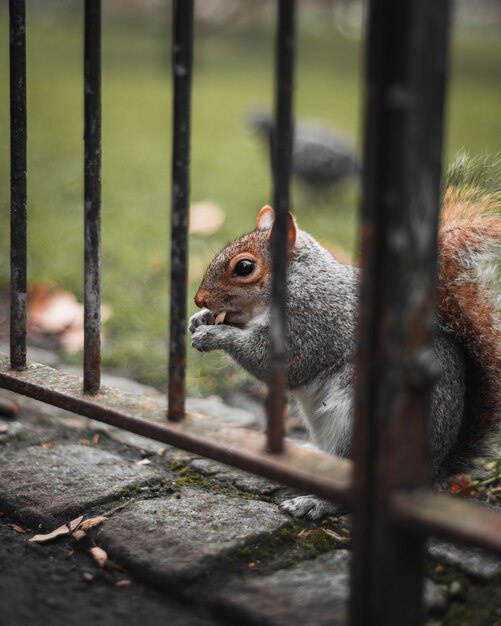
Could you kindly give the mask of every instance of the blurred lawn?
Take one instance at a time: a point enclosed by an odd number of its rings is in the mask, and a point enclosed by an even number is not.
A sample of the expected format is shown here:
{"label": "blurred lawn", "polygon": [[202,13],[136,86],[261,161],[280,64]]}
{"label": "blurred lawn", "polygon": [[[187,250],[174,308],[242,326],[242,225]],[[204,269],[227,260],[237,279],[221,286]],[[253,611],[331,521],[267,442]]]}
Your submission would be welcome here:
{"label": "blurred lawn", "polygon": [[[117,368],[145,382],[163,387],[166,369],[168,301],[168,217],[170,202],[171,113],[169,20],[157,17],[105,15],[103,26],[103,300],[113,308],[103,352],[104,366]],[[38,4],[28,7],[29,281],[48,277],[82,297],[83,100],[82,95],[82,14],[73,8],[43,8]],[[271,200],[267,153],[246,128],[246,115],[257,108],[270,109],[273,74],[273,28],[267,27],[234,33],[197,25],[193,100],[192,201],[209,200],[218,204],[227,216],[223,227],[216,235],[190,238],[190,313],[195,309],[192,298],[207,263],[224,243],[253,228],[256,211]],[[301,23],[297,79],[296,108],[297,116],[322,119],[359,143],[361,110],[361,42],[341,37],[332,24],[307,19]],[[501,151],[500,79],[501,35],[495,31],[481,36],[461,35],[455,39],[450,93],[447,156],[464,147],[471,153]],[[301,227],[352,252],[356,241],[357,189],[348,185],[327,200],[311,200],[294,187],[294,205]],[[6,7],[4,2],[0,8],[0,208],[3,227],[0,233],[0,284],[8,284],[9,137],[8,132],[8,40]],[[242,380],[242,374],[222,355],[200,355],[189,349],[189,392],[208,393]]]}

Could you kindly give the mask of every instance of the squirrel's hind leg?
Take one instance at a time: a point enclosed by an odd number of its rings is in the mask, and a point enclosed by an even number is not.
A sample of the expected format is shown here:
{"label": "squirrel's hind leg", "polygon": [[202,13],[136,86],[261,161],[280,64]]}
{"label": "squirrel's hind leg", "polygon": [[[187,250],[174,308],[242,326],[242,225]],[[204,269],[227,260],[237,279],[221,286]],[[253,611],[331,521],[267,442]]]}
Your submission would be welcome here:
{"label": "squirrel's hind leg", "polygon": [[317,520],[330,515],[344,514],[345,510],[342,505],[336,505],[330,502],[321,499],[313,495],[306,496],[299,496],[283,502],[279,505],[279,509],[295,518],[313,520]]}

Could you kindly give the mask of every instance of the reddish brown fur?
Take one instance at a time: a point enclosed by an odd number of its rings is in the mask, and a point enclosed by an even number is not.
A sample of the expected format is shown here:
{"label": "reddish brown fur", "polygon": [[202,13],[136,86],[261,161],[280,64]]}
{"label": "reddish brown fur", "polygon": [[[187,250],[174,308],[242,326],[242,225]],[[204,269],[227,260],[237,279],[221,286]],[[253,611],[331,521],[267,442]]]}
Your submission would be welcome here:
{"label": "reddish brown fur", "polygon": [[486,195],[481,198],[473,191],[461,191],[451,188],[446,193],[439,237],[438,311],[444,325],[453,331],[463,346],[467,357],[467,384],[465,417],[458,441],[450,456],[448,473],[456,473],[467,468],[473,458],[485,453],[487,442],[499,423],[501,400],[501,327],[494,302],[487,287],[481,284],[473,273],[474,269],[468,261],[491,243],[501,244],[501,219],[495,212],[495,197]]}

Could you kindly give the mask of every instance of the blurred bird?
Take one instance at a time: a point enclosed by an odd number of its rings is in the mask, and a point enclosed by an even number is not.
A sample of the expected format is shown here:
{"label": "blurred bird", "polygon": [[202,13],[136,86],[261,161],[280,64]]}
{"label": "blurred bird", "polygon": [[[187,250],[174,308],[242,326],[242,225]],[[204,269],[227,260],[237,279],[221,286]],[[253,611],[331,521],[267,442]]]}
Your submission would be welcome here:
{"label": "blurred bird", "polygon": [[[307,187],[309,191],[314,192],[325,191],[342,181],[360,176],[361,170],[361,165],[358,157],[353,148],[331,130],[315,122],[302,121],[296,124],[294,133],[292,170],[297,179]],[[270,115],[263,113],[253,114],[250,120],[250,125],[257,134],[267,140],[269,147],[271,161],[275,143],[275,132],[274,123]]]}

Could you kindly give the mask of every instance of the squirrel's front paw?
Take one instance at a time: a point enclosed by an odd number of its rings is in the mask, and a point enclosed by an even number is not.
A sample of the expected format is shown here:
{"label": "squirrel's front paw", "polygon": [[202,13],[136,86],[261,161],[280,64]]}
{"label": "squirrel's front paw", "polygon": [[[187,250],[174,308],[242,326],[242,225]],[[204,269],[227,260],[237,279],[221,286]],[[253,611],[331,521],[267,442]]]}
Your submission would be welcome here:
{"label": "squirrel's front paw", "polygon": [[189,323],[189,332],[193,334],[199,326],[209,326],[215,324],[215,317],[213,312],[208,309],[204,309],[191,316]]}
{"label": "squirrel's front paw", "polygon": [[289,500],[282,502],[279,506],[280,511],[287,513],[293,517],[302,519],[317,520],[329,515],[338,514],[342,512],[342,508],[312,495],[306,496],[299,496]]}
{"label": "squirrel's front paw", "polygon": [[230,327],[221,325],[216,326],[214,325],[203,325],[196,328],[192,335],[192,347],[202,352],[207,352],[213,350],[222,348],[221,342],[222,338],[226,331],[230,329]]}

